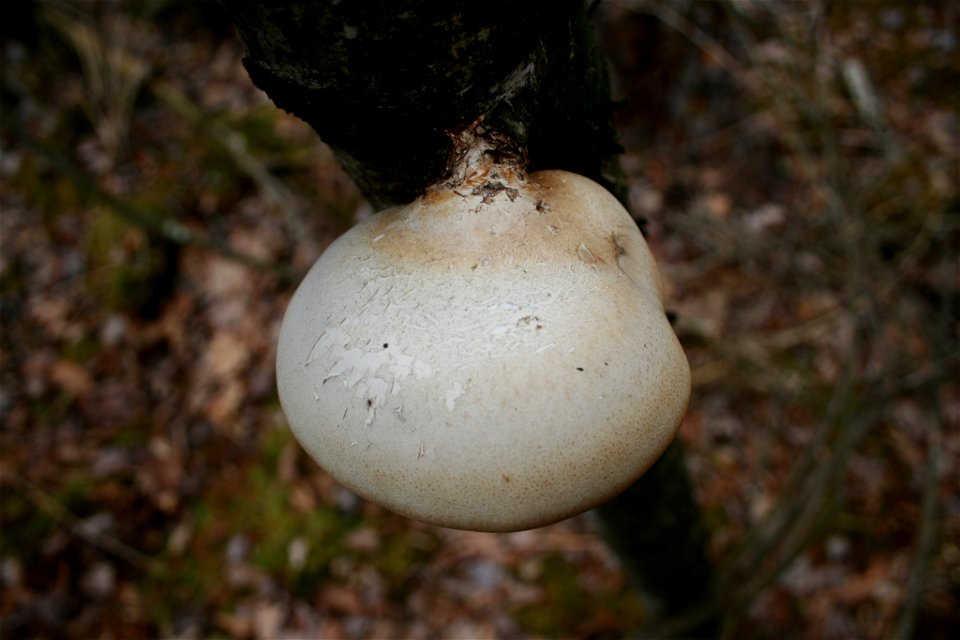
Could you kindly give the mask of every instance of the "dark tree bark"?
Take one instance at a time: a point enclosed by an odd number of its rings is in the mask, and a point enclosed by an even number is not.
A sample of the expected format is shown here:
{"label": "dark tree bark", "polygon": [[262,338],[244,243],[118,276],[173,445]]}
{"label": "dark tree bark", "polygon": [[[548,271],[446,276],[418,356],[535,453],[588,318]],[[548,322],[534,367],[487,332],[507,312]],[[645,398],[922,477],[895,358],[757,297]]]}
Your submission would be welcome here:
{"label": "dark tree bark", "polygon": [[[332,148],[369,200],[377,207],[410,201],[444,176],[451,145],[447,132],[460,130],[482,118],[482,126],[508,136],[527,152],[531,170],[554,168],[580,173],[604,185],[625,203],[624,186],[619,168],[606,68],[594,41],[587,10],[582,0],[559,0],[555,2],[472,3],[461,0],[403,0],[375,3],[353,0],[267,3],[260,0],[224,0],[246,48],[244,63],[254,81],[282,108],[307,121]],[[696,606],[707,596],[712,572],[704,553],[705,535],[677,443],[644,476],[623,494],[595,512],[605,536],[624,561],[654,613],[668,618]],[[710,620],[686,631],[701,635],[713,633]]]}
{"label": "dark tree bark", "polygon": [[495,4],[425,0],[399,0],[387,3],[349,1],[333,2],[270,3],[259,0],[232,0],[224,3],[248,50],[244,62],[253,80],[281,107],[309,123],[327,143],[375,207],[410,202],[442,174],[451,145],[445,132],[458,129],[483,115],[485,125],[508,135],[527,150],[531,169],[561,168],[580,173],[616,191],[619,183],[606,68],[592,40],[592,33],[582,2],[567,0]]}

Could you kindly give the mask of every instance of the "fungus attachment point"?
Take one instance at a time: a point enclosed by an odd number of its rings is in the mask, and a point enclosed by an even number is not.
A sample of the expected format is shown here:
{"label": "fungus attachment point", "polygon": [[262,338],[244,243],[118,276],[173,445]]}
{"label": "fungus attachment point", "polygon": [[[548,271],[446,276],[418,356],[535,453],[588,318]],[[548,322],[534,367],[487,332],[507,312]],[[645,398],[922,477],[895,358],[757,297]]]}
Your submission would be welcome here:
{"label": "fungus attachment point", "polygon": [[616,495],[647,470],[674,437],[690,396],[689,364],[665,316],[659,272],[637,226],[613,196],[589,179],[559,170],[525,174],[519,154],[495,152],[486,138],[466,143],[446,180],[412,203],[386,210],[349,230],[323,253],[294,294],[281,327],[276,364],[280,401],[295,436],[308,453],[338,481],[361,496],[404,515],[437,525],[482,531],[511,531],[546,525],[585,511]]}

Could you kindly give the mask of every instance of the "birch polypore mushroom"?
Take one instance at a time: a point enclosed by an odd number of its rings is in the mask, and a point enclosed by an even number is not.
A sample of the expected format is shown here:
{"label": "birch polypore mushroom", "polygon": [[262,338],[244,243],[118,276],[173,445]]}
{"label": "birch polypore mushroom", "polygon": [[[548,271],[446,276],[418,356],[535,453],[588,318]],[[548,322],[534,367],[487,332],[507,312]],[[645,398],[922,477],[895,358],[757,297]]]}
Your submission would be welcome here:
{"label": "birch polypore mushroom", "polygon": [[645,471],[670,443],[686,408],[690,390],[689,365],[664,313],[660,275],[643,237],[625,209],[603,187],[583,177],[558,170],[526,174],[518,158],[495,151],[485,140],[465,135],[452,176],[412,203],[387,210],[352,228],[324,251],[293,296],[280,331],[277,366],[280,400],[293,432],[304,449],[339,482],[363,497],[406,516],[443,526],[483,531],[513,531],[545,525],[578,514],[616,495]]}

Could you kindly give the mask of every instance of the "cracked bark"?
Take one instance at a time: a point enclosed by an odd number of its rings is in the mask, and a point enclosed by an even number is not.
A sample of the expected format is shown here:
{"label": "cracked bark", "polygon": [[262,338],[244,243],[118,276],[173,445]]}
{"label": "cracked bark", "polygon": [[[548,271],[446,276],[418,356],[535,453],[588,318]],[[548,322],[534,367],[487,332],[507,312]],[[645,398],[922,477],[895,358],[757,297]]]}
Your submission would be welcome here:
{"label": "cracked bark", "polygon": [[[600,182],[626,205],[625,188],[617,157],[620,150],[612,123],[607,70],[594,41],[587,8],[582,0],[560,0],[551,3],[519,2],[498,5],[451,0],[399,0],[385,4],[353,0],[268,3],[257,0],[224,0],[224,5],[246,47],[245,65],[252,79],[280,107],[310,124],[335,154],[375,208],[409,202],[443,177],[452,146],[447,132],[459,131],[482,117],[484,126],[507,136],[527,152],[530,170],[565,169]],[[623,494],[595,512],[605,535],[660,618],[675,616],[700,602],[708,593],[712,572],[704,553],[704,532],[686,475],[681,449],[676,442],[649,472]],[[701,635],[713,632],[709,624],[692,630]]]}

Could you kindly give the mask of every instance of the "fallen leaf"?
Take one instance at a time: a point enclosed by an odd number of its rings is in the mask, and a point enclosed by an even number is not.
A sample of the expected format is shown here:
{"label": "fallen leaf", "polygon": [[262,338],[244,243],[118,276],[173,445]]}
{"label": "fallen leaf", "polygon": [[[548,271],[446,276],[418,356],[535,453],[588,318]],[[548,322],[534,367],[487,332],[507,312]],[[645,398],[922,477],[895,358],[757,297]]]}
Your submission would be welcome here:
{"label": "fallen leaf", "polygon": [[50,368],[49,375],[56,385],[73,397],[81,397],[89,393],[93,385],[92,377],[86,368],[77,363],[70,360],[61,359],[53,363]]}

